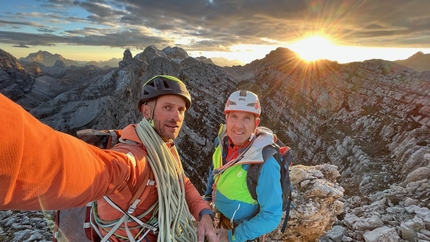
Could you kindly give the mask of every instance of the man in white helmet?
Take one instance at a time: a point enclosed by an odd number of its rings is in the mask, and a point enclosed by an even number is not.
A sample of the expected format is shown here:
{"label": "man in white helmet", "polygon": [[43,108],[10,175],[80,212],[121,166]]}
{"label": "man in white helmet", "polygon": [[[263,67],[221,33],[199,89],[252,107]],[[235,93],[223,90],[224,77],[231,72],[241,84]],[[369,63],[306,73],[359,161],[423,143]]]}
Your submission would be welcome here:
{"label": "man in white helmet", "polygon": [[[220,227],[218,234],[220,241],[263,241],[265,234],[274,230],[280,222],[282,215],[282,190],[280,182],[280,167],[273,155],[264,161],[262,151],[264,147],[275,142],[276,137],[271,130],[258,126],[260,122],[261,106],[257,95],[249,91],[241,90],[231,94],[225,105],[225,114],[226,124],[221,125],[216,142],[216,147],[213,157],[213,162],[208,179],[207,187],[204,198],[208,203],[213,202],[220,215]],[[257,199],[253,199],[247,187],[247,172],[251,164],[260,164],[263,163],[256,188]]]}

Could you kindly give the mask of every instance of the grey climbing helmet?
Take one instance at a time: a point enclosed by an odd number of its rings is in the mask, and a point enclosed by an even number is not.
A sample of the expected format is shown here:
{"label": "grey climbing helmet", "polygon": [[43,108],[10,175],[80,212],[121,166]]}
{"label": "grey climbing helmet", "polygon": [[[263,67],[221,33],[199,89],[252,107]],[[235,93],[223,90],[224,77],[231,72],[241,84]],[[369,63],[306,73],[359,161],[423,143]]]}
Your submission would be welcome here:
{"label": "grey climbing helmet", "polygon": [[173,76],[165,75],[156,75],[143,84],[140,97],[141,99],[138,105],[139,111],[142,104],[163,95],[178,95],[184,98],[186,102],[186,108],[189,109],[191,102],[191,96],[186,87],[184,83],[179,79]]}

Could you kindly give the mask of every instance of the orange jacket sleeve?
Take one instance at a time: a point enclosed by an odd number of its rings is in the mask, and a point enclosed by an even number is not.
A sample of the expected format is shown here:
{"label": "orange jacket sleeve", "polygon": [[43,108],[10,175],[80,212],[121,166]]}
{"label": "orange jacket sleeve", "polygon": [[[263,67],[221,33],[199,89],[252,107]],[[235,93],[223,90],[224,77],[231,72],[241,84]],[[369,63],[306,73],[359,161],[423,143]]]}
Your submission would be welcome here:
{"label": "orange jacket sleeve", "polygon": [[189,210],[196,220],[199,220],[199,215],[202,210],[205,209],[211,210],[211,208],[206,203],[201,196],[198,191],[187,176],[184,178],[185,188],[185,192],[186,200]]}
{"label": "orange jacket sleeve", "polygon": [[0,94],[0,210],[52,210],[83,206],[89,202],[110,194],[126,185],[128,180],[133,181],[134,177],[134,159],[120,152],[109,150],[103,150],[90,145],[70,135],[56,131],[36,119],[18,105]]}

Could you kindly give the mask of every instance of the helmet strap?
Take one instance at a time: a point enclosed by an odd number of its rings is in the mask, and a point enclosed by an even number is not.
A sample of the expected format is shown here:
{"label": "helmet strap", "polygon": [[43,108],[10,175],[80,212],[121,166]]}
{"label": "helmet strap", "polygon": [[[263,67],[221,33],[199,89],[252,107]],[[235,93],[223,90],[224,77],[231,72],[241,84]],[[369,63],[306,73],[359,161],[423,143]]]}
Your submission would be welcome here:
{"label": "helmet strap", "polygon": [[153,128],[154,126],[154,120],[153,120],[155,109],[157,103],[157,99],[156,98],[153,106],[151,112],[150,119],[149,117],[148,121]]}
{"label": "helmet strap", "polygon": [[254,137],[255,136],[254,132],[250,135],[249,140],[250,142]]}

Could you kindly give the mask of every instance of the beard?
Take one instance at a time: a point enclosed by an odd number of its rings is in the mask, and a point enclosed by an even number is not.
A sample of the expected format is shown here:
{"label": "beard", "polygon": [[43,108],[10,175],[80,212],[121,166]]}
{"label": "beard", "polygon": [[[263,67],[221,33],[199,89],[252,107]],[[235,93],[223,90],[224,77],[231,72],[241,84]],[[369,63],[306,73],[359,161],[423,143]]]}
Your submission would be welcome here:
{"label": "beard", "polygon": [[173,121],[162,122],[158,120],[154,120],[154,127],[157,132],[164,141],[169,141],[173,140],[178,136],[181,126],[181,124]]}

